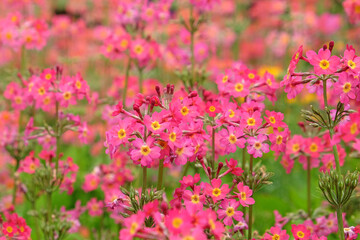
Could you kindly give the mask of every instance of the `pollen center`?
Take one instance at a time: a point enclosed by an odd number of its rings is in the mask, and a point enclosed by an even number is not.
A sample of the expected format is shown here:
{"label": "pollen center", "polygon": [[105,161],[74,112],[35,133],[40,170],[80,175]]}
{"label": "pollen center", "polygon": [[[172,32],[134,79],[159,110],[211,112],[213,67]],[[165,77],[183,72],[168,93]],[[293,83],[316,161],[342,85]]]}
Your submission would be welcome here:
{"label": "pollen center", "polygon": [[226,209],[226,213],[228,217],[230,217],[234,215],[235,213],[234,208],[233,207],[229,207]]}
{"label": "pollen center", "polygon": [[151,126],[153,130],[157,130],[160,129],[161,126],[158,121],[153,121],[155,122],[152,122]]}
{"label": "pollen center", "polygon": [[199,203],[200,201],[199,195],[195,194],[191,196],[191,202],[195,204]]}
{"label": "pollen center", "polygon": [[216,197],[217,197],[221,195],[221,190],[218,188],[214,188],[212,192],[212,194]]}
{"label": "pollen center", "polygon": [[352,87],[351,83],[348,82],[344,84],[343,87],[343,91],[344,93],[348,93],[351,89],[351,85]]}
{"label": "pollen center", "polygon": [[230,136],[229,134],[229,141],[231,144],[235,144],[237,141],[237,139],[235,135],[231,134]]}
{"label": "pollen center", "polygon": [[118,132],[118,138],[121,139],[125,137],[126,137],[126,131],[124,129],[120,129]]}
{"label": "pollen center", "polygon": [[142,155],[147,156],[149,153],[150,155],[151,149],[147,146],[142,146],[140,151]]}
{"label": "pollen center", "polygon": [[184,117],[185,116],[189,113],[189,109],[185,106],[184,105],[181,109],[181,113]]}
{"label": "pollen center", "polygon": [[319,66],[324,70],[328,69],[330,65],[329,61],[324,59],[320,61]]}
{"label": "pollen center", "polygon": [[355,62],[351,61],[353,60],[348,60],[347,65],[352,69],[354,69],[356,66]]}
{"label": "pollen center", "polygon": [[181,218],[175,217],[172,222],[173,227],[176,228],[180,228],[181,224],[182,226],[183,220]]}
{"label": "pollen center", "polygon": [[239,83],[238,82],[235,86],[235,90],[238,92],[239,92],[243,91],[244,87],[243,84]]}
{"label": "pollen center", "polygon": [[252,126],[254,126],[256,122],[254,118],[248,118],[247,121],[247,125]]}

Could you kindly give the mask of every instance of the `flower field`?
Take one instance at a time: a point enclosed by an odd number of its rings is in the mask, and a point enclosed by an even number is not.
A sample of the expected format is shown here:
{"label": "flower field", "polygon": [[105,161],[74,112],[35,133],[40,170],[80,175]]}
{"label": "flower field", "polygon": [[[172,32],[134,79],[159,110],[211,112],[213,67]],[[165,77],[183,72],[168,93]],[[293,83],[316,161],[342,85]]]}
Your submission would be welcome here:
{"label": "flower field", "polygon": [[75,240],[83,239],[100,240],[208,240],[253,239],[276,240],[351,240],[360,238],[360,79],[360,0],[131,0],[1,0],[0,5],[0,152],[0,240],[16,239]]}

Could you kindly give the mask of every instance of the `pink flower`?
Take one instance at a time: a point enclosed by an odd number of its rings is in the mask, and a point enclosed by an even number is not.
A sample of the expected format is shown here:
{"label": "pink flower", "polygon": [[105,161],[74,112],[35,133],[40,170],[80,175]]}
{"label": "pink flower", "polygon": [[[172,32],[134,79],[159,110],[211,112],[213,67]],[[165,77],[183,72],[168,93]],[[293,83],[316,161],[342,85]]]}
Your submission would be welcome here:
{"label": "pink flower", "polygon": [[343,73],[339,75],[339,79],[338,80],[334,85],[334,93],[336,96],[340,96],[340,102],[345,103],[343,104],[348,104],[350,99],[355,99],[358,94],[359,90],[357,88],[358,84],[358,80],[356,80],[353,76],[346,73]]}
{"label": "pink flower", "polygon": [[281,128],[283,128],[287,126],[283,121],[284,117],[284,114],[280,112],[270,111],[266,110],[265,112],[267,116],[268,117],[264,117],[265,121],[271,126],[275,128],[283,127]]}
{"label": "pink flower", "polygon": [[281,228],[277,227],[271,227],[270,230],[271,236],[269,233],[265,233],[264,238],[264,240],[275,240],[273,239],[280,240],[288,240],[290,236],[286,233],[286,230],[281,230]]}
{"label": "pink flower", "polygon": [[230,190],[228,185],[224,183],[222,187],[220,187],[222,182],[221,179],[213,179],[212,181],[211,179],[211,184],[207,183],[205,183],[205,193],[212,198],[215,203],[220,200],[225,198],[227,194],[228,194]]}
{"label": "pink flower", "polygon": [[159,157],[160,157],[160,147],[156,146],[153,144],[155,140],[154,138],[150,137],[148,137],[145,143],[142,139],[138,138],[131,143],[134,147],[134,149],[130,152],[131,158],[134,162],[136,164],[141,164],[142,167],[151,167],[152,162]]}
{"label": "pink flower", "polygon": [[85,180],[82,189],[86,192],[92,191],[96,189],[97,189],[98,185],[99,185],[100,179],[97,175],[93,174],[89,174],[85,176]]}
{"label": "pink flower", "polygon": [[103,208],[104,206],[103,201],[97,201],[97,199],[96,198],[92,198],[87,204],[87,208],[90,216],[101,216],[103,212]]}
{"label": "pink flower", "polygon": [[32,151],[29,156],[27,156],[22,162],[21,160],[21,164],[18,170],[19,172],[23,172],[31,174],[34,174],[36,169],[40,166],[40,160],[34,157],[34,152]]}
{"label": "pink flower", "polygon": [[310,64],[314,66],[314,70],[316,74],[330,74],[335,73],[339,65],[340,61],[339,57],[335,56],[331,56],[331,53],[329,49],[325,49],[325,51],[322,47],[317,54],[312,50],[308,51],[306,54]]}
{"label": "pink flower", "polygon": [[246,97],[250,92],[249,88],[249,84],[244,78],[239,76],[240,77],[236,77],[235,81],[233,83],[229,83],[230,90],[229,88],[230,95],[231,95],[236,98],[239,97]]}
{"label": "pink flower", "polygon": [[251,199],[252,191],[248,186],[245,186],[241,181],[239,184],[238,182],[237,188],[239,192],[240,193],[236,193],[238,198],[239,198],[240,204],[245,207],[249,207],[247,206],[252,205],[256,202],[255,201],[252,197]]}
{"label": "pink flower", "polygon": [[293,236],[296,240],[303,239],[309,239],[311,234],[309,230],[303,225],[294,225],[294,224],[290,227],[292,227],[291,232],[292,230]]}
{"label": "pink flower", "polygon": [[40,77],[44,82],[51,83],[55,81],[56,79],[56,71],[53,69],[44,69],[40,76]]}
{"label": "pink flower", "polygon": [[288,99],[292,99],[294,98],[300,93],[304,86],[303,83],[301,76],[294,76],[286,75],[281,83],[282,86],[286,86],[285,87],[284,91],[289,94],[287,94]]}
{"label": "pink flower", "polygon": [[117,124],[112,127],[106,134],[106,142],[113,145],[117,147],[122,144],[124,145],[128,143],[128,139],[132,133],[131,125],[134,123],[132,121],[128,119],[124,119],[124,120],[119,119]]}
{"label": "pink flower", "polygon": [[269,139],[272,145],[271,146],[271,150],[277,153],[285,152],[287,139],[289,135],[289,130],[287,129],[283,130],[285,131],[279,132],[278,130],[274,130],[273,134],[271,134],[269,135]]}
{"label": "pink flower", "polygon": [[310,155],[311,157],[315,158],[319,158],[321,152],[322,153],[324,149],[324,144],[322,143],[322,139],[318,137],[314,137],[314,138],[307,139],[307,140],[305,143],[305,147],[304,151]]}
{"label": "pink flower", "polygon": [[225,200],[221,202],[220,206],[221,208],[217,211],[219,219],[223,219],[224,224],[228,226],[231,226],[233,223],[233,219],[235,219],[237,221],[241,221],[242,219],[243,214],[241,211],[237,211],[238,206],[239,208],[240,203],[233,199],[227,200],[226,198]]}
{"label": "pink flower", "polygon": [[349,67],[349,71],[347,71],[351,74],[355,74],[355,75],[359,73],[360,71],[360,57],[359,57],[355,55],[355,50],[353,49],[346,49],[344,52],[344,56],[342,60],[344,64],[344,65]]}
{"label": "pink flower", "polygon": [[149,57],[149,44],[143,39],[137,39],[132,42],[131,41],[130,51],[131,57],[140,61],[144,61],[145,59]]}
{"label": "pink flower", "polygon": [[292,160],[289,155],[285,155],[282,159],[281,162],[280,162],[285,169],[287,174],[289,174],[291,171],[294,165],[295,160],[294,162],[293,158]]}
{"label": "pink flower", "polygon": [[144,121],[145,125],[149,131],[155,133],[159,133],[161,132],[168,127],[169,123],[163,121],[163,117],[164,113],[160,112],[154,112],[152,116],[147,115],[144,117]]}
{"label": "pink flower", "polygon": [[186,210],[184,209],[179,210],[177,209],[174,209],[170,210],[168,215],[165,218],[165,224],[171,234],[177,235],[184,231],[191,228],[191,222],[189,221],[190,217]]}
{"label": "pink flower", "polygon": [[222,138],[220,140],[221,147],[225,149],[225,153],[227,154],[236,152],[237,148],[237,147],[244,148],[246,142],[245,138],[241,138],[243,135],[243,131],[238,127],[229,126],[228,129],[221,129],[219,133]]}
{"label": "pink flower", "polygon": [[220,111],[221,113],[221,108],[220,104],[216,101],[211,101],[213,102],[207,102],[206,105],[206,111],[209,115],[211,117],[215,117]]}
{"label": "pink flower", "polygon": [[143,228],[144,221],[145,219],[145,214],[142,212],[140,211],[135,214],[131,215],[129,218],[125,218],[123,224],[126,227],[122,229],[119,234],[119,240],[132,240],[136,233]]}
{"label": "pink flower", "polygon": [[242,125],[248,129],[256,129],[260,126],[262,125],[261,113],[259,111],[255,111],[251,114],[247,112],[244,113],[241,119],[241,125]]}
{"label": "pink flower", "polygon": [[194,205],[199,210],[203,208],[203,204],[205,201],[205,197],[201,192],[201,187],[199,186],[194,186],[194,190],[193,192],[189,190],[185,190],[183,194],[183,197],[185,205],[190,204]]}
{"label": "pink flower", "polygon": [[248,152],[249,154],[253,154],[254,158],[262,157],[263,153],[265,153],[269,152],[269,146],[267,143],[263,143],[267,140],[267,136],[262,134],[261,134],[256,137],[251,137],[247,140],[248,144],[248,148],[247,146]]}

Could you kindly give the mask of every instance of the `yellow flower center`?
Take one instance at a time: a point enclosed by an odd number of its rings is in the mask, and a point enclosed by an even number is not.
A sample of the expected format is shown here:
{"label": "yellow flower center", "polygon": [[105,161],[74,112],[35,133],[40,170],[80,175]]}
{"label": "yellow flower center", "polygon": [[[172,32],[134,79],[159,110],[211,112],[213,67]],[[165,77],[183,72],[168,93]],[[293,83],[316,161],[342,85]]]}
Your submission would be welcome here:
{"label": "yellow flower center", "polygon": [[78,80],[77,80],[75,85],[77,89],[80,89],[82,86],[81,82]]}
{"label": "yellow flower center", "polygon": [[266,81],[269,86],[272,86],[272,80],[271,79],[267,79]]}
{"label": "yellow flower center", "polygon": [[351,61],[353,60],[348,60],[347,65],[352,69],[354,69],[356,66],[355,62]]}
{"label": "yellow flower center", "polygon": [[351,83],[348,82],[344,84],[343,87],[343,91],[344,93],[348,93],[351,89],[351,85],[352,87]]}
{"label": "yellow flower center", "polygon": [[229,115],[230,118],[233,118],[235,116],[235,112],[231,109],[229,109],[230,114]]}
{"label": "yellow flower center", "polygon": [[71,97],[72,96],[70,92],[68,91],[64,93],[63,96],[65,100],[69,100]]}
{"label": "yellow flower center", "polygon": [[173,132],[169,135],[169,139],[173,142],[176,141],[176,134],[177,133]]}
{"label": "yellow flower center", "polygon": [[274,234],[276,235],[273,235],[272,240],[280,240],[280,236],[278,234]]}
{"label": "yellow flower center", "polygon": [[148,146],[142,146],[140,151],[142,155],[146,156],[150,154],[151,150]]}
{"label": "yellow flower center", "polygon": [[118,132],[118,138],[121,139],[125,137],[126,137],[126,131],[124,129],[120,129]]}
{"label": "yellow flower center", "polygon": [[229,134],[229,141],[231,144],[235,144],[237,141],[237,139],[235,135],[231,134],[230,136]]}
{"label": "yellow flower center", "polygon": [[175,151],[177,155],[181,156],[183,154],[184,150],[184,148],[177,148],[176,151]]}
{"label": "yellow flower center", "polygon": [[222,78],[222,82],[225,83],[228,81],[228,75],[226,75]]}
{"label": "yellow flower center", "polygon": [[183,220],[181,218],[175,217],[172,222],[173,227],[176,228],[180,228],[183,222]]}
{"label": "yellow flower center", "polygon": [[246,193],[245,192],[241,192],[241,198],[242,200],[246,200],[247,198]]}
{"label": "yellow flower center", "polygon": [[229,207],[226,209],[226,213],[228,217],[230,217],[234,215],[235,213],[235,211],[233,207]]}
{"label": "yellow flower center", "polygon": [[272,115],[270,118],[269,116],[269,121],[273,124],[277,123],[276,122],[276,120]]}
{"label": "yellow flower center", "polygon": [[6,230],[8,233],[12,233],[13,232],[13,228],[10,226],[9,225],[6,229]]}
{"label": "yellow flower center", "polygon": [[51,100],[49,96],[48,96],[44,98],[43,103],[46,105],[50,104],[50,100]]}
{"label": "yellow flower center", "polygon": [[22,98],[20,96],[16,96],[15,99],[14,99],[16,104],[21,104],[22,102]]}
{"label": "yellow flower center", "polygon": [[126,48],[128,45],[128,41],[125,39],[124,39],[120,42],[120,45],[122,48]]}
{"label": "yellow flower center", "polygon": [[280,135],[278,135],[276,139],[276,144],[280,145],[283,141],[283,137]]}
{"label": "yellow flower center", "polygon": [[114,48],[112,44],[111,44],[107,45],[106,51],[108,52],[108,53],[113,51],[113,47]]}
{"label": "yellow flower center", "polygon": [[195,204],[199,203],[200,201],[199,195],[195,194],[191,196],[191,202]]}
{"label": "yellow flower center", "polygon": [[358,128],[357,123],[353,123],[350,128],[350,130],[351,134],[355,134],[358,130]]}
{"label": "yellow flower center", "polygon": [[195,240],[195,238],[191,236],[186,236],[182,239],[185,240]]}
{"label": "yellow flower center", "polygon": [[143,47],[140,45],[136,45],[134,48],[134,52],[139,55],[140,54],[144,51]]}
{"label": "yellow flower center", "polygon": [[244,87],[243,84],[239,83],[238,82],[235,86],[235,91],[239,92],[243,91]]}
{"label": "yellow flower center", "polygon": [[189,113],[189,109],[185,106],[184,105],[181,109],[181,113],[184,117],[185,116]]}
{"label": "yellow flower center", "polygon": [[259,150],[261,148],[262,144],[260,142],[256,142],[254,145],[255,149]]}
{"label": "yellow flower center", "polygon": [[209,219],[209,221],[210,229],[214,230],[216,227],[216,226],[213,220],[211,219]]}
{"label": "yellow flower center", "polygon": [[217,197],[221,195],[221,190],[218,188],[214,188],[212,192],[212,194],[216,197]]}
{"label": "yellow flower center", "polygon": [[157,130],[160,129],[161,126],[158,121],[155,121],[151,123],[151,126],[153,130]]}
{"label": "yellow flower center", "polygon": [[293,144],[292,148],[294,152],[296,152],[300,150],[300,145],[298,143],[294,143],[296,144]]}
{"label": "yellow flower center", "polygon": [[302,238],[306,235],[301,231],[298,231],[297,234],[298,237]]}
{"label": "yellow flower center", "polygon": [[248,75],[249,79],[252,79],[256,76],[252,73],[249,73]]}
{"label": "yellow flower center", "polygon": [[210,106],[209,109],[210,112],[213,112],[217,109],[213,106]]}
{"label": "yellow flower center", "polygon": [[138,223],[134,222],[131,224],[130,230],[130,234],[133,235],[135,234],[138,227]]}
{"label": "yellow flower center", "polygon": [[45,90],[44,87],[40,87],[38,90],[39,95],[41,95],[41,96],[45,94]]}
{"label": "yellow flower center", "polygon": [[310,151],[312,152],[316,152],[318,149],[318,145],[316,143],[312,143],[310,146]]}
{"label": "yellow flower center", "polygon": [[256,122],[254,118],[248,118],[247,121],[247,125],[250,126],[254,126]]}
{"label": "yellow flower center", "polygon": [[319,66],[324,70],[328,69],[330,65],[329,61],[324,59],[319,62]]}

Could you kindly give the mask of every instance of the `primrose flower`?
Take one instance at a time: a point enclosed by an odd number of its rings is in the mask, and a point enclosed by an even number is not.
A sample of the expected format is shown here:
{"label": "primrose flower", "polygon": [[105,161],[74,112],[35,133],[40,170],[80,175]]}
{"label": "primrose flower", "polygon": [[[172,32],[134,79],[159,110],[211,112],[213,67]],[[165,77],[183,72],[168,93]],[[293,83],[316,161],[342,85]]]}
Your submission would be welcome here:
{"label": "primrose flower", "polygon": [[221,210],[220,208],[217,212],[219,217],[219,219],[223,219],[224,224],[228,226],[231,226],[233,223],[233,219],[235,219],[237,221],[241,221],[242,219],[243,214],[241,211],[237,211],[238,206],[239,208],[240,203],[233,199],[228,200],[226,199],[220,204]]}
{"label": "primrose flower", "polygon": [[300,224],[301,225],[294,225],[294,224],[290,227],[292,227],[291,232],[292,230],[293,237],[297,240],[304,239],[309,239],[310,235],[311,235],[310,230],[308,230],[305,226]]}
{"label": "primrose flower", "polygon": [[255,201],[251,196],[253,192],[252,191],[248,186],[245,186],[241,181],[239,184],[238,182],[237,188],[239,192],[240,193],[236,193],[236,194],[239,199],[241,205],[245,207],[249,207],[247,206],[252,205],[256,202]]}
{"label": "primrose flower", "polygon": [[265,153],[269,152],[269,146],[267,143],[263,143],[267,140],[267,136],[262,134],[261,134],[256,137],[250,137],[247,141],[248,145],[247,149],[249,154],[253,154],[254,159],[255,158],[262,157],[263,153]]}
{"label": "primrose flower", "polygon": [[137,233],[137,232],[143,228],[144,221],[145,219],[145,215],[143,212],[139,211],[138,213],[132,215],[128,218],[125,218],[123,224],[126,227],[122,229],[119,234],[119,240],[132,240],[133,238]]}
{"label": "primrose flower", "polygon": [[313,50],[309,50],[306,54],[310,64],[314,66],[314,70],[316,74],[330,74],[335,73],[340,63],[340,61],[339,57],[335,56],[331,56],[331,52],[329,49],[325,49],[325,51],[322,47],[318,52],[318,54],[314,51]]}
{"label": "primrose flower", "polygon": [[141,166],[146,167],[151,167],[152,162],[160,156],[160,147],[158,147],[153,144],[155,140],[154,138],[150,137],[148,137],[145,143],[142,139],[138,138],[132,142],[132,144],[135,148],[130,152],[131,158],[134,162],[136,164],[141,164]]}
{"label": "primrose flower", "polygon": [[290,236],[286,233],[286,230],[282,230],[280,227],[271,227],[270,229],[270,233],[265,233],[264,238],[264,240],[288,240]]}
{"label": "primrose flower", "polygon": [[214,202],[224,199],[229,192],[230,190],[228,185],[226,184],[221,185],[222,182],[221,179],[213,179],[212,181],[211,179],[211,184],[207,183],[205,183],[205,193],[212,198]]}
{"label": "primrose flower", "polygon": [[358,94],[359,93],[358,84],[359,80],[354,78],[353,76],[346,73],[341,73],[338,80],[334,85],[334,94],[338,96],[340,96],[340,102],[345,103],[343,104],[348,104],[350,99],[354,100]]}

